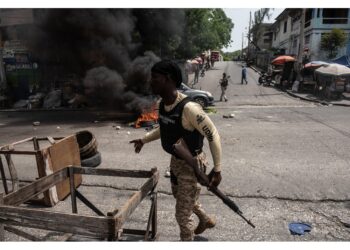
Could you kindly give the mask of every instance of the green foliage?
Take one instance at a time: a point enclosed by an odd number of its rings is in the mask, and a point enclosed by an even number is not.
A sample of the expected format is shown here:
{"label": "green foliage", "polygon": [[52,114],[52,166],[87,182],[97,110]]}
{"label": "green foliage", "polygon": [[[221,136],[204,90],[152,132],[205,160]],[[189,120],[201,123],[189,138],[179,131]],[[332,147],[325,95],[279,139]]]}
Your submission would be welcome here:
{"label": "green foliage", "polygon": [[347,38],[346,33],[342,30],[338,29],[334,29],[330,32],[332,33],[327,33],[322,36],[321,43],[321,49],[323,49],[328,52],[328,58],[330,59],[334,58],[337,54],[339,48],[345,46]]}
{"label": "green foliage", "polygon": [[254,13],[253,25],[251,30],[250,32],[252,37],[251,40],[256,44],[257,42],[263,34],[262,33],[260,29],[260,28],[262,24],[266,17],[269,20],[272,14],[273,13],[269,13],[274,9],[266,8],[262,8],[255,12]]}
{"label": "green foliage", "polygon": [[219,50],[229,45],[231,41],[231,32],[234,26],[231,19],[227,17],[222,9],[134,9],[133,14],[137,19],[135,30],[133,37],[134,41],[142,44],[144,50],[152,50],[159,56],[163,58],[190,58],[208,49],[215,50]]}
{"label": "green foliage", "polygon": [[238,51],[230,52],[226,52],[222,53],[223,57],[223,60],[226,61],[231,61],[237,58],[237,57],[241,55],[241,50],[236,50]]}
{"label": "green foliage", "polygon": [[179,57],[188,58],[200,53],[205,50],[211,49],[214,50],[219,50],[229,45],[231,41],[231,32],[234,25],[231,19],[227,17],[222,9],[187,9],[185,12],[186,17],[185,19],[184,36],[182,37],[182,41],[177,51]]}

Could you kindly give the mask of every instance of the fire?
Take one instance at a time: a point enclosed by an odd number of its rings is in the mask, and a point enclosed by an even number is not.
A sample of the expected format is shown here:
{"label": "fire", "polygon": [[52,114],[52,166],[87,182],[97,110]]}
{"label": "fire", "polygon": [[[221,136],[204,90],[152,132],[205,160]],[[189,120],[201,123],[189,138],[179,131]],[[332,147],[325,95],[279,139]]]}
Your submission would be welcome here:
{"label": "fire", "polygon": [[136,121],[135,124],[135,128],[140,128],[144,122],[149,122],[154,121],[152,122],[157,123],[158,117],[157,106],[155,103],[150,109],[144,110],[144,111],[139,117]]}

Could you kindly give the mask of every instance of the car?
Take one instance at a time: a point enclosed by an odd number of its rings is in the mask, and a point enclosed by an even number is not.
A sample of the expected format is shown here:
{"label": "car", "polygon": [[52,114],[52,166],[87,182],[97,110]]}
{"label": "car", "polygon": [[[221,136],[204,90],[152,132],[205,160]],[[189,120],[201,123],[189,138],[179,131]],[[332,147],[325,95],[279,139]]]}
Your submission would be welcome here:
{"label": "car", "polygon": [[191,98],[192,98],[192,100],[198,103],[204,108],[211,106],[214,104],[214,99],[211,93],[210,92],[201,90],[193,89],[187,86],[186,84],[182,83],[178,89],[178,91],[186,95]]}

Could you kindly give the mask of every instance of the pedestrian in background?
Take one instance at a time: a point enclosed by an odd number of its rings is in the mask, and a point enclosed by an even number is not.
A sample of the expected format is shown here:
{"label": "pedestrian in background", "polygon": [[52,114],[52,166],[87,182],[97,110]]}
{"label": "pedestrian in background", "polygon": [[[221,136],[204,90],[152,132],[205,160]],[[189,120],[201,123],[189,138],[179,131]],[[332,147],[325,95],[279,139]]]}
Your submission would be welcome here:
{"label": "pedestrian in background", "polygon": [[222,101],[224,99],[225,102],[229,101],[228,100],[225,94],[226,92],[226,91],[228,84],[228,78],[226,77],[226,73],[223,73],[223,75],[222,79],[220,79],[221,92],[220,101]]}
{"label": "pedestrian in background", "polygon": [[199,79],[199,76],[200,68],[199,64],[194,64],[194,80],[193,85],[197,83],[198,83]]}
{"label": "pedestrian in background", "polygon": [[247,81],[247,71],[245,66],[243,64],[242,69],[241,85],[242,83],[243,85],[243,79],[247,85],[248,82]]}

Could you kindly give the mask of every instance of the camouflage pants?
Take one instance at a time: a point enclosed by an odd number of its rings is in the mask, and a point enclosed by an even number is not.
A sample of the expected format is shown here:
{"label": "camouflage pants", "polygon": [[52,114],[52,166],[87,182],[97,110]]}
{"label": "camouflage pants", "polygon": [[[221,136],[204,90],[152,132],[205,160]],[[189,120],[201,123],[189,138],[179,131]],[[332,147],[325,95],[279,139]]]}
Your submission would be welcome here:
{"label": "camouflage pants", "polygon": [[[175,216],[178,224],[180,228],[180,239],[183,241],[189,241],[193,240],[195,227],[193,217],[193,212],[200,218],[208,218],[204,211],[201,207],[201,205],[198,200],[201,188],[199,184],[197,183],[197,179],[191,166],[190,166],[184,161],[173,156],[172,156],[170,164],[171,176],[171,186],[173,195],[176,200],[176,207]],[[203,160],[206,160],[203,153],[198,156]]]}

